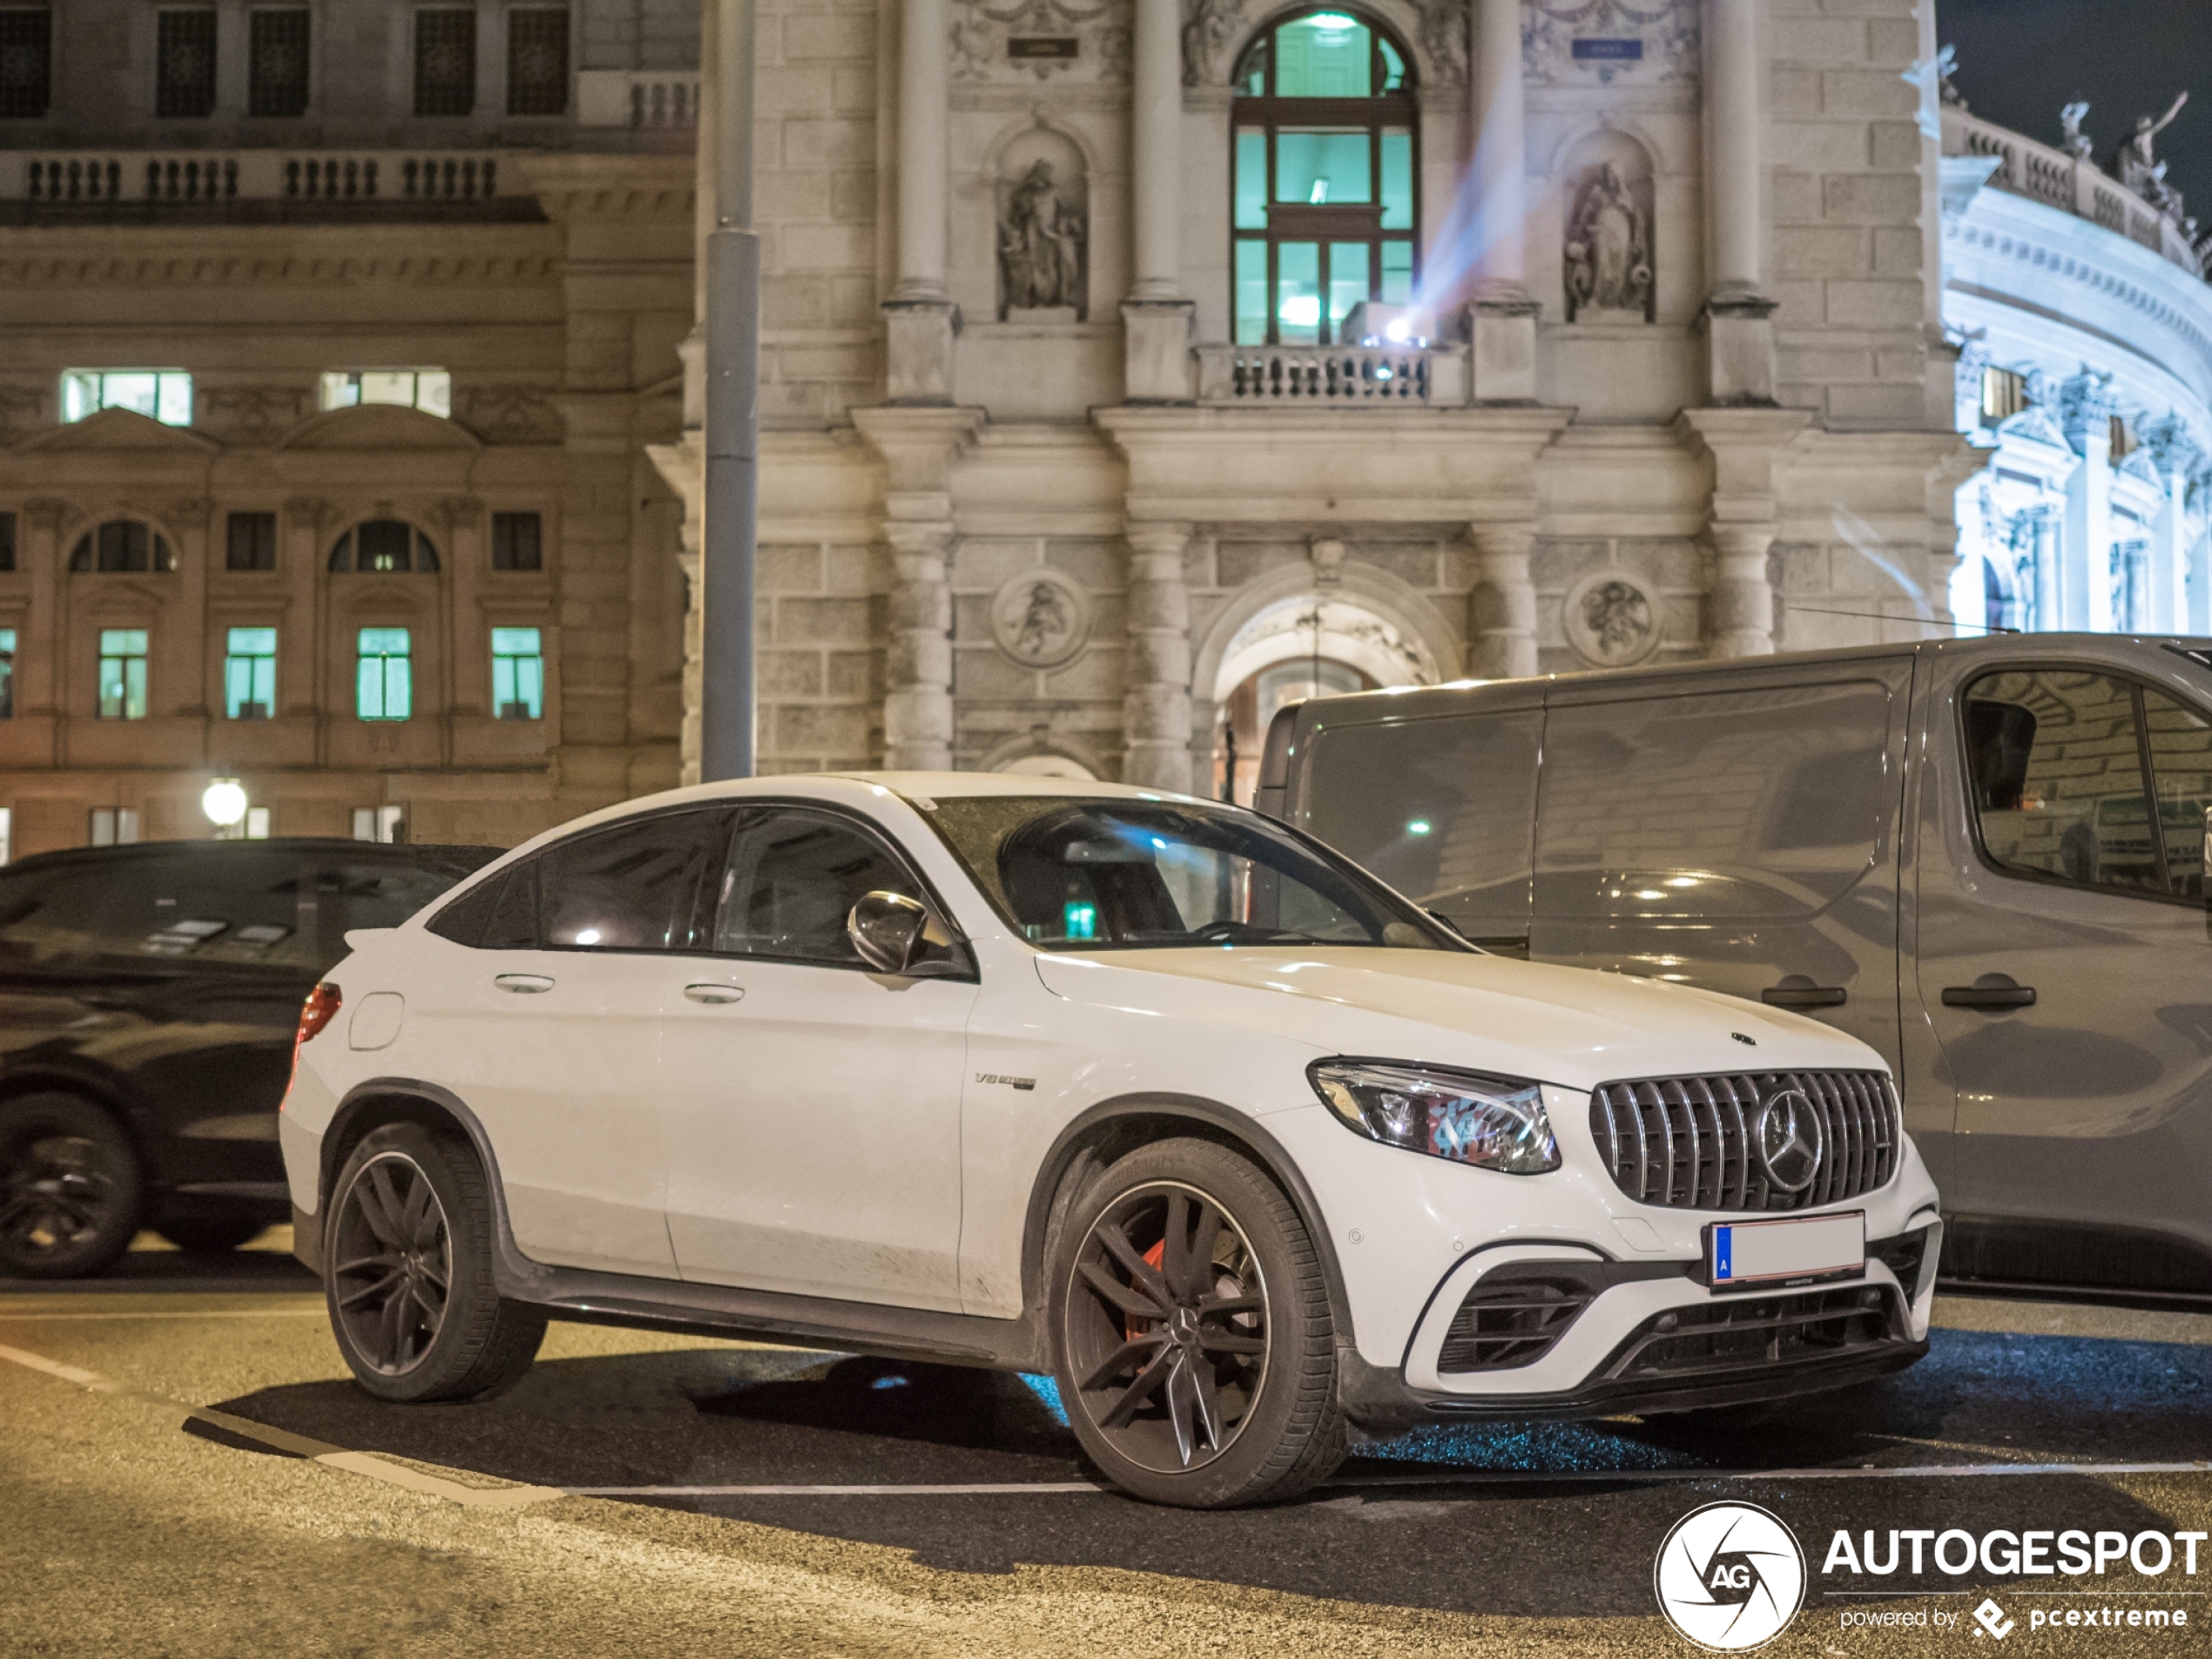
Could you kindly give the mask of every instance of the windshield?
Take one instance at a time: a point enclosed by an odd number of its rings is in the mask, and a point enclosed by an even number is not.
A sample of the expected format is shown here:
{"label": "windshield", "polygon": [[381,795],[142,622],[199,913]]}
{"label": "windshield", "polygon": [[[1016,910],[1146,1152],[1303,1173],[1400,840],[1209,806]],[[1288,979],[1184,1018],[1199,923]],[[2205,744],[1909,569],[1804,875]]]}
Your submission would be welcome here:
{"label": "windshield", "polygon": [[938,801],[924,813],[1004,920],[1026,941],[1044,948],[1081,950],[1283,944],[1435,949],[1465,948],[1436,922],[1347,862],[1257,814],[1190,805],[1063,798],[966,797]]}

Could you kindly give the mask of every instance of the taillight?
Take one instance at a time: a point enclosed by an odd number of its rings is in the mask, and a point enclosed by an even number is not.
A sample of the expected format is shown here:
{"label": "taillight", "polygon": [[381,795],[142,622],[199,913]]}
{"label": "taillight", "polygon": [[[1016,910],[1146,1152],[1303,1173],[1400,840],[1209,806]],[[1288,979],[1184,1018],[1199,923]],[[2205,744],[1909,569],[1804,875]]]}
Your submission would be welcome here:
{"label": "taillight", "polygon": [[341,988],[334,983],[326,981],[318,983],[304,1000],[296,1029],[292,1067],[285,1096],[280,1103],[280,1113],[287,1109],[291,1088],[297,1081],[300,1047],[322,1031],[338,1014],[342,1001]]}
{"label": "taillight", "polygon": [[299,1021],[294,1048],[318,1035],[338,1013],[341,1005],[341,989],[334,983],[326,981],[318,984],[304,1000]]}

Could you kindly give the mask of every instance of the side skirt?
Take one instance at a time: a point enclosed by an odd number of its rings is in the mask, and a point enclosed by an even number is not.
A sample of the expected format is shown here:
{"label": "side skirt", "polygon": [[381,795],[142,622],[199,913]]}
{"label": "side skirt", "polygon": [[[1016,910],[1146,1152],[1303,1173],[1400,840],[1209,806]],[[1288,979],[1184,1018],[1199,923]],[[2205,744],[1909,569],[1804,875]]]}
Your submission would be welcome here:
{"label": "side skirt", "polygon": [[1027,1372],[1049,1372],[1052,1366],[1039,1329],[1030,1318],[1006,1320],[738,1288],[559,1268],[542,1269],[528,1286],[500,1286],[502,1291],[559,1319],[621,1327],[666,1331],[707,1337],[742,1338],[887,1357]]}

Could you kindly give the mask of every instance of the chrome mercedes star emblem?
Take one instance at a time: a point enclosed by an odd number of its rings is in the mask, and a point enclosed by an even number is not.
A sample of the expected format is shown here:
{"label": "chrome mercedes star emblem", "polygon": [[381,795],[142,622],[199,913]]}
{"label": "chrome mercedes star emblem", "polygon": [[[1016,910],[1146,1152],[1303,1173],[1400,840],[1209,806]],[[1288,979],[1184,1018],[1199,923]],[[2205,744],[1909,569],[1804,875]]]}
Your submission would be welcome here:
{"label": "chrome mercedes star emblem", "polygon": [[1784,1192],[1798,1192],[1810,1186],[1818,1170],[1823,1148],[1823,1131],[1820,1117],[1805,1095],[1796,1089],[1784,1089],[1770,1096],[1761,1109],[1756,1131],[1761,1161],[1771,1183]]}

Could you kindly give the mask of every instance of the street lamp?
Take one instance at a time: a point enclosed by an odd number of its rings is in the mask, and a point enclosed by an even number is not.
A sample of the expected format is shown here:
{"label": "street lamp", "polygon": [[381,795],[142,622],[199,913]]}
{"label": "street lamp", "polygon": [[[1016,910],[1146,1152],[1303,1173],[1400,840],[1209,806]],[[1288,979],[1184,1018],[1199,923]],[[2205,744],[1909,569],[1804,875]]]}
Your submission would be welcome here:
{"label": "street lamp", "polygon": [[232,839],[246,817],[248,808],[248,795],[240,779],[230,777],[219,777],[212,780],[203,794],[201,803],[205,814],[217,828],[219,839]]}

